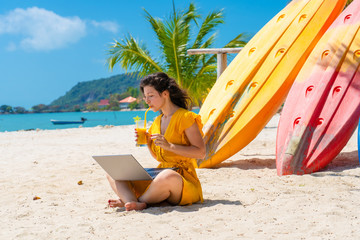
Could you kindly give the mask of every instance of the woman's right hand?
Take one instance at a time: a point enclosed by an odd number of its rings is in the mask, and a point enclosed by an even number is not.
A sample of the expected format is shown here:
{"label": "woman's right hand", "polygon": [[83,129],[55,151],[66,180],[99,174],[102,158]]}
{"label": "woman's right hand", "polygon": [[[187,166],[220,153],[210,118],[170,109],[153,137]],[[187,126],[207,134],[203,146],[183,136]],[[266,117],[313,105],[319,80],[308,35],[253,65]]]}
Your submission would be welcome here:
{"label": "woman's right hand", "polygon": [[[148,145],[150,146],[150,145],[152,141],[152,140],[149,133],[147,131],[146,134],[146,140]],[[138,132],[136,128],[135,129],[135,141],[137,144],[138,140]]]}

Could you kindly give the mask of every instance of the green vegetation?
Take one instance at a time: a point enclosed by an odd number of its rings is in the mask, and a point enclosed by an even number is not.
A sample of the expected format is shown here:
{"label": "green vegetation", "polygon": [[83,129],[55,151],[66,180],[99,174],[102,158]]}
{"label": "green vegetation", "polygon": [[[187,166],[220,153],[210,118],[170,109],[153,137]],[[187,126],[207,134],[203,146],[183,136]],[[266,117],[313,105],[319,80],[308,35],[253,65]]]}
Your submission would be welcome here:
{"label": "green vegetation", "polygon": [[3,113],[13,113],[14,111],[13,107],[8,105],[1,105],[0,108],[0,112]]}
{"label": "green vegetation", "polygon": [[[140,80],[137,73],[131,74],[122,74],[96,80],[81,82],[76,85],[72,88],[63,96],[55,100],[50,105],[43,104],[39,104],[32,107],[30,111],[28,111],[22,107],[14,107],[7,105],[0,105],[0,114],[27,113],[32,112],[32,113],[55,112],[78,111],[88,110],[86,111],[112,110],[120,110],[119,100],[123,99],[130,96],[137,98],[137,100],[128,106],[130,109],[141,108],[147,108],[146,104],[141,99],[139,84]],[[103,99],[109,99],[109,105],[104,107],[98,106],[99,101]]]}
{"label": "green vegetation", "polygon": [[[76,85],[71,89],[63,96],[53,101],[50,105],[53,106],[60,106],[64,109],[69,110],[78,104],[82,108],[85,104],[89,104],[93,102],[98,102],[102,99],[108,99],[112,94],[121,93],[127,92],[129,87],[138,88],[140,80],[137,74],[123,74],[91,81],[81,82]],[[125,97],[129,96],[127,93],[121,97]]]}
{"label": "green vegetation", "polygon": [[[115,42],[109,49],[108,65],[111,70],[118,63],[122,69],[136,71],[141,76],[156,72],[164,72],[176,79],[180,86],[186,89],[191,97],[195,105],[201,104],[201,103],[216,80],[216,55],[188,55],[186,50],[212,47],[216,36],[215,30],[219,25],[224,23],[223,10],[210,12],[205,18],[202,18],[194,4],[190,3],[188,9],[179,11],[174,10],[172,14],[167,18],[163,20],[152,16],[145,10],[145,16],[156,36],[159,43],[161,53],[157,58],[150,54],[144,43],[137,40],[130,34],[124,37],[124,39]],[[245,45],[248,35],[240,34],[223,47],[241,47]]]}

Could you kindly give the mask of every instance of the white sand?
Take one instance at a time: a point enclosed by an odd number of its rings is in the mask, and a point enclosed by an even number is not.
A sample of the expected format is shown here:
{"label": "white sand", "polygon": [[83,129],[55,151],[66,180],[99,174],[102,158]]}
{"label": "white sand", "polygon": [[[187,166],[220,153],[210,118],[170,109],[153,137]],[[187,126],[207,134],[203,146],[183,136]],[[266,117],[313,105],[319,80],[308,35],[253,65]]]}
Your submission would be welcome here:
{"label": "white sand", "polygon": [[[357,152],[357,139],[355,134],[339,156],[323,171],[309,175],[278,177],[276,173],[275,154],[276,128],[279,116],[275,116],[254,141],[237,154],[214,169],[198,169],[197,172],[202,183],[205,203],[182,207],[178,206],[153,207],[140,212],[125,212],[121,209],[107,209],[107,199],[115,197],[105,179],[103,170],[92,160],[91,155],[133,153],[145,167],[156,166],[156,161],[151,158],[146,148],[135,148],[132,126],[106,128],[102,127],[24,132],[0,133],[0,202],[0,239],[244,239],[360,239],[360,170]],[[83,185],[78,185],[79,180],[83,180]],[[33,200],[36,195],[42,199]]]}

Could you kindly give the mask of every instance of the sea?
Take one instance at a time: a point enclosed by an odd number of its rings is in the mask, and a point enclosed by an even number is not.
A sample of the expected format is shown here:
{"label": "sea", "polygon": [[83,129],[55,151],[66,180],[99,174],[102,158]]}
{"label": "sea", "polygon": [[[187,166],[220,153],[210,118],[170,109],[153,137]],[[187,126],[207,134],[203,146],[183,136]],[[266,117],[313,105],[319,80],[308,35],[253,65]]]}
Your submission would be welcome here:
{"label": "sea", "polygon": [[[41,113],[19,114],[4,114],[0,115],[0,132],[18,131],[23,130],[28,131],[40,129],[42,130],[61,129],[84,127],[92,127],[110,125],[116,126],[125,125],[135,125],[134,118],[138,117],[144,120],[145,110],[136,110],[131,111],[117,111],[95,112],[76,112],[54,113]],[[55,125],[49,120],[76,121],[80,121],[82,117],[87,119],[83,124],[75,124]],[[151,110],[147,112],[147,122],[149,123],[154,120],[154,118],[160,114]],[[195,114],[199,112],[199,109],[194,109]]]}

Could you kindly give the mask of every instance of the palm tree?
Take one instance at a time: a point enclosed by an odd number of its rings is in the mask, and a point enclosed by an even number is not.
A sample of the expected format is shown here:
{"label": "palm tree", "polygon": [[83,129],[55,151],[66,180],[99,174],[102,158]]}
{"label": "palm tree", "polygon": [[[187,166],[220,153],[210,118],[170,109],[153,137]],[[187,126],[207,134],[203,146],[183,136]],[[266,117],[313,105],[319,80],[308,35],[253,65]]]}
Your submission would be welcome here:
{"label": "palm tree", "polygon": [[[205,97],[216,80],[216,55],[187,55],[187,49],[208,48],[212,46],[216,37],[215,28],[224,23],[223,10],[215,11],[211,12],[203,19],[201,25],[197,21],[202,19],[193,3],[191,3],[186,10],[176,11],[174,6],[173,12],[168,18],[164,20],[152,17],[144,8],[146,19],[150,24],[155,33],[160,45],[161,55],[157,57],[152,56],[143,42],[137,40],[130,34],[126,36],[120,41],[116,41],[109,49],[109,54],[108,63],[111,70],[118,63],[123,69],[138,72],[140,77],[151,73],[158,72],[164,72],[176,79],[179,85],[183,88],[187,90],[195,105],[199,105]],[[240,47],[245,45],[249,36],[243,33],[241,33],[227,44],[223,47]],[[197,34],[194,34],[194,27],[198,28]],[[190,38],[195,35],[195,40]]]}

